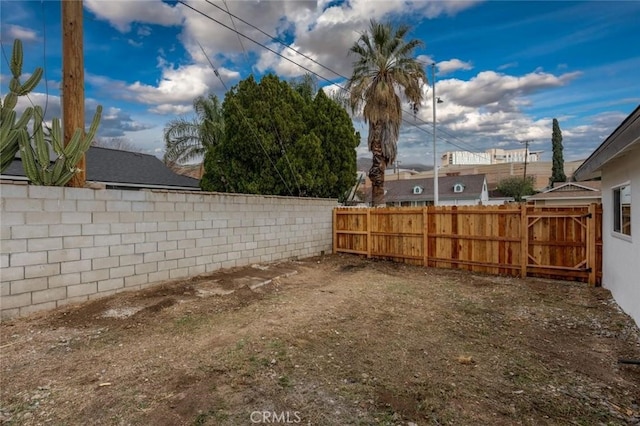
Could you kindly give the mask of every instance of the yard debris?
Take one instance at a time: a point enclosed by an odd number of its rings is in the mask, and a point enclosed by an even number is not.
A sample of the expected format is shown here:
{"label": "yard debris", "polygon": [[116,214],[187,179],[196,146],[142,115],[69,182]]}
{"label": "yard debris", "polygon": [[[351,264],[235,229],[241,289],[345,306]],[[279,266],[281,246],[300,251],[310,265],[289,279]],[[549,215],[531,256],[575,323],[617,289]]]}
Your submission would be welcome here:
{"label": "yard debris", "polygon": [[475,362],[475,360],[471,357],[473,356],[458,356],[456,359],[457,362],[461,364],[466,365],[474,364]]}

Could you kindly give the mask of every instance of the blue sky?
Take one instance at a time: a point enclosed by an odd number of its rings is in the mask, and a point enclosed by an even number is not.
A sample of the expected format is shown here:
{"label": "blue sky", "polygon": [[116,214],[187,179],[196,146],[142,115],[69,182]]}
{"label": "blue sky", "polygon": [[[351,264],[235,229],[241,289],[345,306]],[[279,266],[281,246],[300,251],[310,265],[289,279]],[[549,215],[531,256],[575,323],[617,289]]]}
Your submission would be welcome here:
{"label": "blue sky", "polygon": [[[309,68],[336,84],[343,84],[345,79],[290,51],[253,28],[225,13],[225,9],[270,35],[274,35],[343,76],[350,76],[353,59],[346,52],[373,18],[412,25],[411,37],[421,39],[426,46],[415,53],[425,64],[436,63],[436,94],[444,100],[437,108],[438,152],[461,150],[480,152],[492,147],[519,148],[523,140],[533,140],[531,149],[544,151],[543,160],[551,157],[551,121],[556,117],[564,134],[565,160],[585,159],[640,102],[640,30],[640,1],[577,2],[551,1],[407,1],[403,0],[303,1],[270,1],[230,0],[216,1],[185,1],[193,7]],[[223,82],[228,88],[252,73],[258,77],[270,71],[288,79],[305,74],[304,70],[175,1],[84,0],[85,81],[88,116],[99,103],[106,109],[99,135],[104,138],[124,138],[140,150],[162,156],[162,131],[168,121],[178,116],[190,116],[192,98],[212,92],[224,96]],[[60,1],[1,1],[1,19],[3,56],[0,71],[3,94],[9,77],[5,55],[10,55],[13,38],[18,37],[24,41],[25,73],[40,65],[46,69],[47,84],[42,83],[26,102],[47,103],[48,117],[60,116],[61,44]],[[412,124],[403,125],[399,142],[400,162],[433,164],[431,90],[425,86],[425,100],[416,120],[407,115]],[[198,44],[199,42],[218,70],[220,79],[213,73]],[[367,127],[355,117],[356,128],[366,137]],[[364,138],[357,154],[368,155]],[[321,79],[320,83],[330,91],[334,86]]]}

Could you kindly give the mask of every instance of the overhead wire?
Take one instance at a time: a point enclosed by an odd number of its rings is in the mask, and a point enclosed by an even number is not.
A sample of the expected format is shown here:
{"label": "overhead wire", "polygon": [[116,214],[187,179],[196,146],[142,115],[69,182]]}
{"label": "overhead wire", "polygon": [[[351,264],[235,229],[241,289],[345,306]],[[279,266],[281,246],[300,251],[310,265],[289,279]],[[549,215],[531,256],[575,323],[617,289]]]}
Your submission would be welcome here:
{"label": "overhead wire", "polygon": [[[237,32],[237,28],[235,24],[234,19],[230,11],[227,3],[226,0],[222,0],[224,5],[225,5],[226,11],[229,15],[232,25]],[[247,59],[248,61],[248,54],[240,37],[238,34],[236,34],[241,47],[244,53],[246,61]]]}
{"label": "overhead wire", "polygon": [[[287,57],[281,53],[228,25],[195,8],[181,0],[177,2],[190,9],[206,18],[239,35],[285,60],[316,76],[322,80],[334,85],[348,94],[349,90],[337,83],[321,75],[307,67]],[[245,23],[275,41],[276,41],[288,49],[302,56],[325,69],[344,79],[349,78],[324,65],[294,48],[290,47],[287,43],[280,39],[267,33],[255,26],[249,23],[236,15],[226,11],[219,6],[212,3],[208,0],[205,1],[225,13],[228,13],[239,21]],[[433,136],[432,132],[412,122],[404,117],[401,117],[402,121],[416,128],[424,133]],[[445,142],[464,150],[469,149],[460,146],[440,136],[439,138]],[[417,117],[415,118],[423,124],[432,125],[430,123]],[[403,109],[403,113],[412,114],[412,112]],[[475,154],[481,154],[475,152],[469,151]]]}
{"label": "overhead wire", "polygon": [[[251,123],[246,116],[239,104],[233,99],[235,105],[243,119],[246,123],[255,138],[255,139],[267,158],[282,181],[290,195],[294,195],[293,192],[284,178],[280,172],[277,166],[269,155],[266,149],[262,143],[259,137],[255,131]],[[222,85],[226,92],[228,92],[228,88],[220,75],[217,69],[212,62],[204,50],[201,44],[196,39],[196,42],[199,46],[203,54],[207,60],[217,78],[219,79]]]}
{"label": "overhead wire", "polygon": [[[324,69],[343,79],[348,80],[348,77],[321,63],[315,59],[301,51],[292,47],[285,41],[280,38],[266,32],[258,27],[238,16],[230,12],[227,7],[226,10],[219,6],[209,0],[205,0],[208,4],[229,15],[233,22],[234,18],[280,44],[285,48],[301,56]],[[347,89],[332,81],[323,77],[316,73],[311,71],[315,75],[330,83],[334,84],[344,91],[349,92]],[[440,129],[441,132],[467,145],[467,143],[456,136],[449,133],[444,129]],[[440,136],[436,135],[436,137],[458,148],[469,150],[469,148],[465,148],[455,144]],[[414,119],[419,121],[423,124],[428,125],[432,124],[414,115]],[[407,120],[402,120],[409,124],[419,128],[419,126]],[[237,29],[234,24],[234,30],[239,37]],[[289,61],[301,67],[301,65],[291,60]],[[422,61],[417,61],[425,65],[427,64]],[[411,113],[410,111],[402,110],[406,113]],[[254,41],[257,44],[263,47],[263,45]],[[285,58],[281,54],[277,56]],[[432,135],[431,131],[426,133]],[[479,154],[470,150],[474,154]],[[226,5],[226,0],[224,0]]]}

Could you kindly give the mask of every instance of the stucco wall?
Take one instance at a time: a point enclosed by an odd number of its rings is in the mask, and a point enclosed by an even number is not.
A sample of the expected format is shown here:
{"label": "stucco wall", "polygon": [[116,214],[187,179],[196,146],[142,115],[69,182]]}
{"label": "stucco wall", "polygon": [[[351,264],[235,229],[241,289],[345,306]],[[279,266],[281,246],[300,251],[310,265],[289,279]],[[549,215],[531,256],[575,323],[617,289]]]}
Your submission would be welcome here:
{"label": "stucco wall", "polygon": [[[602,171],[603,232],[603,286],[610,289],[616,301],[623,310],[634,318],[635,322],[640,326],[640,166],[640,151],[635,151],[630,154],[607,164]],[[620,237],[613,232],[613,188],[630,181],[632,194],[631,219],[631,238]]]}
{"label": "stucco wall", "polygon": [[0,187],[1,208],[0,213],[0,314],[4,319],[130,289],[138,289],[158,282],[206,273],[219,269],[291,258],[317,255],[332,248],[332,208],[337,205],[336,200],[185,192],[105,190],[29,186],[3,183]]}

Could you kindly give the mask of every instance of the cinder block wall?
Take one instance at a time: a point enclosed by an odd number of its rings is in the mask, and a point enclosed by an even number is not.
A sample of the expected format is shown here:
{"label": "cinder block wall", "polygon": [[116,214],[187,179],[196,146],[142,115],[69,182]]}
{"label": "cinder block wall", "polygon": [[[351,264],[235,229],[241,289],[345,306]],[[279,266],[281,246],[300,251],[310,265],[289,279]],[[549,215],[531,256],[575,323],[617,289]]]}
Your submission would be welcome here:
{"label": "cinder block wall", "polygon": [[194,276],[219,269],[297,257],[307,257],[330,251],[332,246],[332,208],[337,205],[336,200],[187,192],[144,190],[139,191],[45,187],[3,183],[0,187],[1,208],[0,219],[1,242],[0,253],[0,314],[2,318],[19,316],[130,289],[137,289],[166,280]]}

